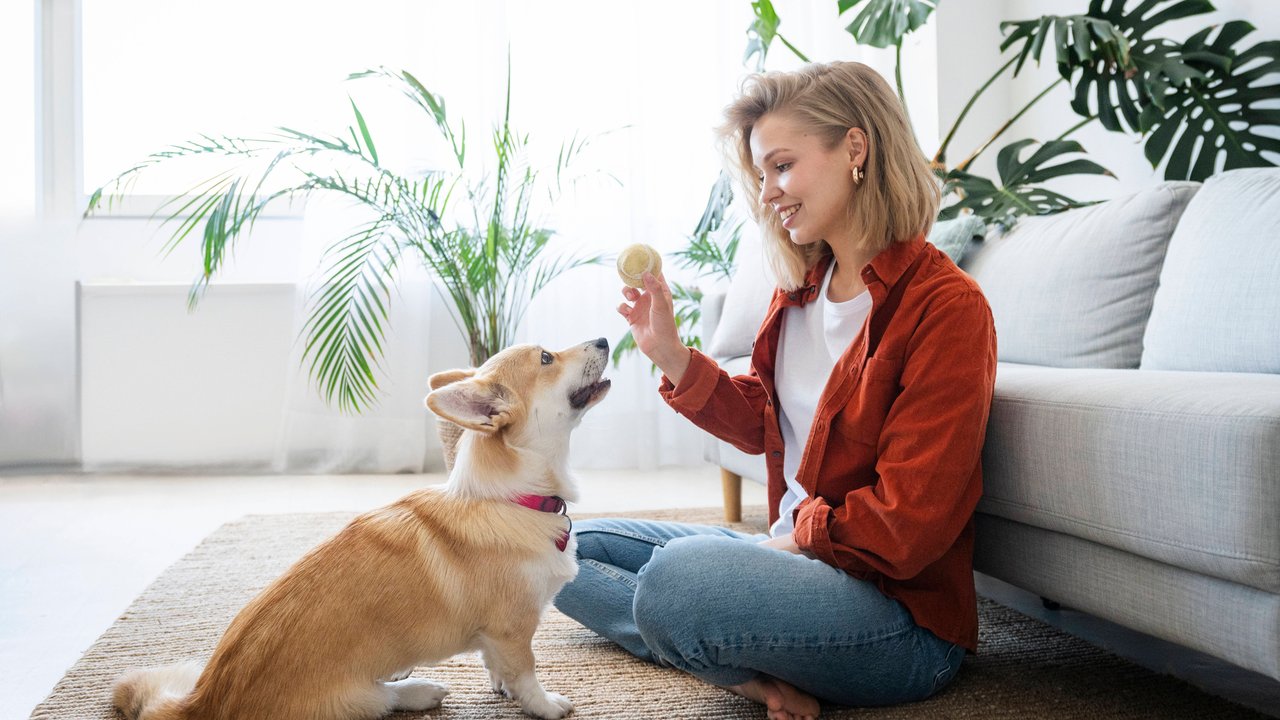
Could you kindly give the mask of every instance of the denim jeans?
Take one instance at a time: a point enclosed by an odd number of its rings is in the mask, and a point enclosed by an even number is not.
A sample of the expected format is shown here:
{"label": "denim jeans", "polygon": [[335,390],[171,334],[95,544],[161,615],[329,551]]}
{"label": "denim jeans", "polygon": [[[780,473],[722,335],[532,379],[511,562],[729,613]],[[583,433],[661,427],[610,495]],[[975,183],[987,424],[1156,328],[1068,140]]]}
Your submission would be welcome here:
{"label": "denim jeans", "polygon": [[752,536],[717,527],[628,519],[599,519],[576,522],[580,572],[555,598],[556,608],[640,658],[681,669],[711,684],[726,686],[742,684],[762,673],[785,681],[826,702],[859,706],[887,705],[924,699],[945,686],[958,671],[965,650],[916,625],[904,607],[873,586],[821,561],[758,545],[767,535]]}

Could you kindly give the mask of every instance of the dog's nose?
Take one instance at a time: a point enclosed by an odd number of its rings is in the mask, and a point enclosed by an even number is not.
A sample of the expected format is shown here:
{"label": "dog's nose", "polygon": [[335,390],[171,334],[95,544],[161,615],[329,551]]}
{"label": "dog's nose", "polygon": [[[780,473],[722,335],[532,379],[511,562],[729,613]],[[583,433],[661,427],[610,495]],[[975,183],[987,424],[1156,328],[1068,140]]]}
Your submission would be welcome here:
{"label": "dog's nose", "polygon": [[609,348],[609,343],[607,339],[603,337],[599,337],[595,343],[595,347],[606,350]]}

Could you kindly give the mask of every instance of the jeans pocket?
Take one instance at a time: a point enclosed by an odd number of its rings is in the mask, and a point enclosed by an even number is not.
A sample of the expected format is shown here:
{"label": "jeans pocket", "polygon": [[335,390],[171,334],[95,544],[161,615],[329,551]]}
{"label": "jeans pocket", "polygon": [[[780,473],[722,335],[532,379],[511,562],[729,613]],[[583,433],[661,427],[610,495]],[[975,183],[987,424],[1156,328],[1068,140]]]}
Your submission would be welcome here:
{"label": "jeans pocket", "polygon": [[939,692],[951,681],[958,672],[964,658],[965,650],[957,644],[950,644],[950,648],[946,654],[941,667],[935,676],[932,689],[930,695]]}

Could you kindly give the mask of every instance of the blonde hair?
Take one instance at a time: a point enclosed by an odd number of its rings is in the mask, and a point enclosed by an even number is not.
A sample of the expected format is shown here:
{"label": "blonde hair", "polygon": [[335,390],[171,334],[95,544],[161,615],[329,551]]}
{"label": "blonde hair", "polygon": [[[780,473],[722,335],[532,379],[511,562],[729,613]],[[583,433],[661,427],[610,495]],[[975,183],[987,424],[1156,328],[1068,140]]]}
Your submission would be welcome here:
{"label": "blonde hair", "polygon": [[792,291],[802,285],[806,272],[830,249],[826,240],[802,247],[791,242],[776,213],[770,212],[760,201],[762,182],[753,165],[750,143],[753,127],[766,114],[783,113],[826,138],[828,150],[838,146],[851,128],[861,128],[867,135],[867,155],[863,168],[864,178],[851,195],[849,207],[851,227],[867,246],[878,253],[895,241],[908,241],[930,231],[938,210],[940,190],[927,161],[916,142],[899,98],[879,74],[864,64],[854,62],[812,63],[797,71],[754,74],[745,78],[738,97],[724,110],[725,121],[718,131],[731,173],[737,175],[748,204],[765,237],[765,249],[781,288]]}

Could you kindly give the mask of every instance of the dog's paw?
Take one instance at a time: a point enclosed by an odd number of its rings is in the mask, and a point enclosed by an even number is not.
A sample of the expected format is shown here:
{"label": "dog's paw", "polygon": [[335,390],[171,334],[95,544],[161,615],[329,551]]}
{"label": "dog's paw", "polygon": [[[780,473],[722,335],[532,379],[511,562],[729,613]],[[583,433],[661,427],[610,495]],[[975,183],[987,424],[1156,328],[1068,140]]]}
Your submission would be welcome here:
{"label": "dog's paw", "polygon": [[523,711],[528,715],[546,720],[557,720],[566,716],[573,710],[572,701],[557,693],[546,692],[540,697],[529,701],[523,704]]}
{"label": "dog's paw", "polygon": [[392,709],[399,711],[421,711],[433,709],[440,706],[442,700],[449,692],[448,687],[420,678],[410,678],[387,683],[387,687],[395,691],[395,701]]}
{"label": "dog's paw", "polygon": [[490,683],[492,691],[510,698],[511,696],[499,674],[491,670],[489,672]]}

